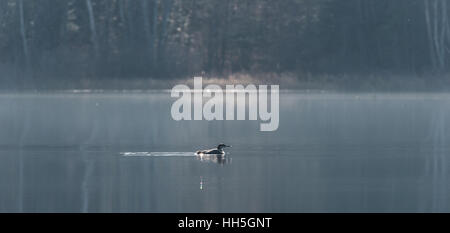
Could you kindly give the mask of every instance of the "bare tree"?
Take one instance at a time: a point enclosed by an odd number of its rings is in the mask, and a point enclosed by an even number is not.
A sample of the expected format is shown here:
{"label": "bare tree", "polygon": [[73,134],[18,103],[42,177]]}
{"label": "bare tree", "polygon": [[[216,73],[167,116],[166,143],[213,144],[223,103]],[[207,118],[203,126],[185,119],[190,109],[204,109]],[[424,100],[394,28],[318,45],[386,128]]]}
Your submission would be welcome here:
{"label": "bare tree", "polygon": [[446,0],[424,0],[424,11],[425,15],[426,27],[428,37],[430,53],[431,60],[433,68],[437,71],[445,71],[447,64],[447,53],[449,52],[450,36],[450,31],[448,19],[447,10],[448,10]]}
{"label": "bare tree", "polygon": [[149,57],[151,57],[151,54],[153,45],[151,44],[150,43],[151,33],[150,35],[149,9],[148,0],[141,0],[141,6],[143,21],[143,29],[145,37],[145,40],[148,45],[147,49],[149,54]]}
{"label": "bare tree", "polygon": [[168,26],[169,16],[170,16],[173,4],[173,0],[162,0],[163,4],[163,12],[161,26],[161,34],[158,41],[158,58],[160,59],[159,63],[162,65],[166,64],[165,63],[165,53],[167,37]]}
{"label": "bare tree", "polygon": [[156,34],[157,36],[157,27],[158,19],[157,21],[158,11],[158,5],[157,0],[152,0],[153,15],[153,19],[152,22],[153,23],[152,27],[152,31],[153,37],[151,37],[151,41],[150,42],[152,46],[152,50],[153,54],[152,59],[152,67],[155,68],[156,66],[156,62],[158,58],[157,55]]}
{"label": "bare tree", "polygon": [[25,17],[24,13],[23,0],[19,0],[19,4],[18,5],[19,9],[20,25],[20,35],[21,33],[23,51],[25,59],[26,69],[27,73],[32,71],[31,70],[30,57],[28,43],[26,35]]}
{"label": "bare tree", "polygon": [[86,0],[86,3],[88,11],[89,16],[89,20],[91,35],[91,41],[93,45],[94,49],[95,57],[98,58],[99,54],[99,45],[97,35],[95,20],[93,8],[91,0]]}

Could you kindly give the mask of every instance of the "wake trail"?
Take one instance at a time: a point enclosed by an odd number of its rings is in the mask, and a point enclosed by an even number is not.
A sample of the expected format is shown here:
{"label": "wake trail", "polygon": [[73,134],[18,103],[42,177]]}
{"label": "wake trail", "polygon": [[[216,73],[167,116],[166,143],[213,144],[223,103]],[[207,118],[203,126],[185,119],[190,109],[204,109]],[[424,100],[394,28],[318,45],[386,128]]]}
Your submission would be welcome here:
{"label": "wake trail", "polygon": [[126,157],[146,157],[144,156],[151,157],[180,157],[195,156],[197,155],[193,152],[121,152],[120,155]]}

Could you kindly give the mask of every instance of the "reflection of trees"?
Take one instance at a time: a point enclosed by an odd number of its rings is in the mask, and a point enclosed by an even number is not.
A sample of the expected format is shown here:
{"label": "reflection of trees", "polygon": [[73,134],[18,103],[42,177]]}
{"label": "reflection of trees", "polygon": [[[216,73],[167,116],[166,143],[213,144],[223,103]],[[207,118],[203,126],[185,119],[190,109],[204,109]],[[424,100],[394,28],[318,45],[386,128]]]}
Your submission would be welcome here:
{"label": "reflection of trees", "polygon": [[24,187],[24,174],[23,153],[23,149],[21,148],[19,152],[19,170],[18,168],[19,176],[19,185],[18,190],[19,188],[18,195],[18,212],[24,212],[24,202],[23,204],[24,195],[23,191]]}
{"label": "reflection of trees", "polygon": [[17,104],[22,107],[24,112],[23,116],[23,120],[21,126],[19,138],[19,165],[18,170],[19,176],[18,189],[18,212],[23,212],[24,210],[24,154],[24,150],[27,145],[26,138],[29,133],[32,126],[32,122],[31,124],[33,114],[32,107],[22,102]]}
{"label": "reflection of trees", "polygon": [[90,179],[91,179],[94,167],[94,160],[89,158],[86,154],[86,152],[82,151],[81,154],[84,166],[84,174],[81,185],[81,199],[82,203],[81,210],[83,213],[87,213],[89,210],[89,199]]}
{"label": "reflection of trees", "polygon": [[446,144],[447,137],[446,128],[446,119],[448,119],[448,113],[446,109],[440,108],[439,110],[433,113],[431,124],[431,150],[430,154],[427,158],[426,163],[426,174],[431,180],[431,211],[435,212],[439,212],[445,209],[447,202],[447,195],[446,191],[448,186],[447,183],[447,161],[445,148]]}
{"label": "reflection of trees", "polygon": [[209,155],[205,154],[207,155],[198,155],[196,156],[197,160],[201,161],[202,162],[208,162],[220,164],[222,165],[231,163],[232,159],[227,156],[217,155]]}

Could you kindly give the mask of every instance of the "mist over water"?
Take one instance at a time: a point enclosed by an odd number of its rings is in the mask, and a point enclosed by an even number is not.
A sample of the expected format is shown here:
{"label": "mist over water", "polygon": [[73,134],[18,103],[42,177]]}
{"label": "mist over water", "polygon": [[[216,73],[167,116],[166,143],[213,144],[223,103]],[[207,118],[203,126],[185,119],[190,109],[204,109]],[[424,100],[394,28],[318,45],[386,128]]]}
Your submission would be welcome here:
{"label": "mist over water", "polygon": [[[280,92],[280,122],[278,130],[273,132],[259,132],[259,121],[173,121],[170,114],[172,100],[169,93],[161,91],[148,93],[18,93],[0,94],[0,212],[246,212],[450,212],[450,203],[445,198],[450,188],[448,166],[450,120],[450,94],[309,93],[300,91]],[[227,150],[227,161],[214,158],[199,159],[192,153],[197,150],[211,148],[220,143],[225,143],[234,146]]]}

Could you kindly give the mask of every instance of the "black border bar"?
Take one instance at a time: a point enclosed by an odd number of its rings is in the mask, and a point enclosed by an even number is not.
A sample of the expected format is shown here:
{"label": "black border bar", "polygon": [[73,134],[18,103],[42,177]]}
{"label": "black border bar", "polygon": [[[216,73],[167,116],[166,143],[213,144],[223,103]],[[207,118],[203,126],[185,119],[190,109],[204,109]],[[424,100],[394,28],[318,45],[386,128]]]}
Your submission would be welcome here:
{"label": "black border bar", "polygon": [[[197,214],[193,213],[179,214],[166,213],[158,214],[151,213],[137,214],[126,213],[122,214],[72,214],[68,213],[58,214],[0,214],[0,222],[3,226],[18,230],[23,227],[29,230],[56,230],[60,232],[68,230],[84,232],[88,230],[102,230],[102,232],[111,230],[128,232],[132,231],[147,232],[270,232],[279,232],[283,230],[302,232],[340,230],[372,231],[383,232],[397,229],[403,231],[407,229],[417,230],[421,226],[428,231],[436,227],[447,229],[449,216],[445,214],[328,214],[321,213],[311,214],[291,213],[287,214],[275,213],[253,213],[228,213],[224,214],[212,213],[205,213]],[[186,217],[189,220],[210,220],[214,222],[208,230],[203,226],[204,222],[198,221],[197,227],[180,227],[180,220],[186,221]],[[233,219],[235,224],[231,226],[223,223],[223,219]],[[263,219],[267,219],[262,227]]]}

